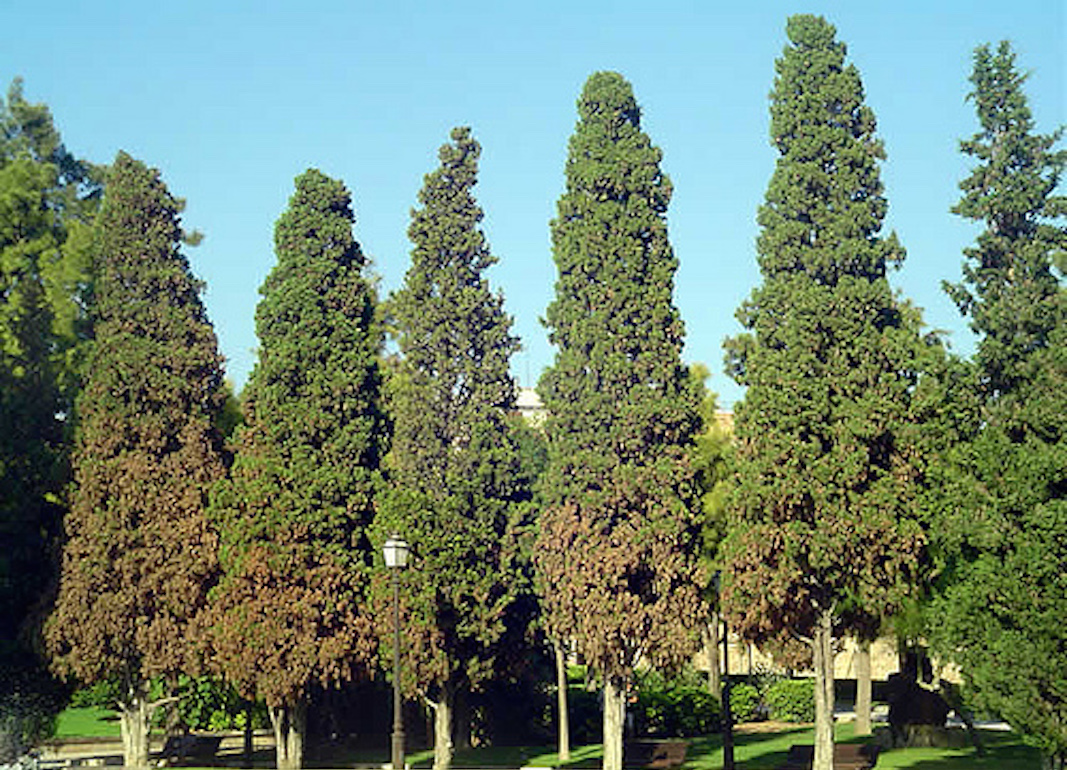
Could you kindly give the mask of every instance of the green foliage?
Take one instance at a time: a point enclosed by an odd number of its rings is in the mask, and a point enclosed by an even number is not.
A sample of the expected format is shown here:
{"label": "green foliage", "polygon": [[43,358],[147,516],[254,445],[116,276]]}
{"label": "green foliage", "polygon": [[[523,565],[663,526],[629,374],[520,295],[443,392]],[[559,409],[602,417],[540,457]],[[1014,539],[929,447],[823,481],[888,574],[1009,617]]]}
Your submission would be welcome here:
{"label": "green foliage", "polygon": [[179,207],[154,170],[120,152],[113,166],[104,202],[95,222],[94,336],[84,387],[76,402],[77,428],[72,507],[65,521],[66,538],[58,597],[46,631],[57,670],[88,683],[120,676],[125,703],[145,697],[149,678],[197,668],[199,657],[196,621],[216,569],[216,540],[204,514],[207,490],[224,474],[221,439],[214,425],[222,402],[222,361],[199,295],[201,287],[180,250]]}
{"label": "green foliage", "polygon": [[722,567],[721,545],[726,536],[728,520],[726,502],[732,468],[733,448],[730,424],[720,422],[717,413],[717,395],[707,389],[705,384],[710,372],[704,364],[697,363],[690,366],[690,376],[701,395],[699,408],[700,428],[694,438],[691,460],[700,497],[702,514],[701,555],[708,580],[704,590],[705,599],[710,608],[718,609],[719,593],[713,583],[713,577]]}
{"label": "green foliage", "polygon": [[764,701],[767,705],[769,718],[777,721],[806,723],[814,721],[815,715],[814,679],[780,679],[770,684],[764,696]]}
{"label": "green foliage", "polygon": [[220,670],[245,698],[260,698],[272,708],[298,707],[311,685],[336,683],[365,672],[371,664],[375,637],[365,604],[370,557],[367,537],[386,427],[379,403],[378,355],[382,338],[375,322],[375,290],[365,275],[366,260],[352,234],[354,216],[349,192],[342,183],[310,169],[296,178],[295,192],[275,228],[277,263],[263,284],[256,319],[260,357],[243,394],[245,421],[234,436],[236,455],[230,478],[213,491],[211,514],[220,532],[222,577],[214,593],[211,636]]}
{"label": "green foliage", "polygon": [[637,693],[636,702],[629,706],[635,717],[637,734],[655,738],[701,736],[718,729],[720,716],[718,699],[708,692],[706,683],[695,672],[670,678],[666,678],[657,672],[649,671],[638,676],[636,681]]}
{"label": "green foliage", "polygon": [[[425,177],[408,233],[414,249],[403,286],[390,298],[389,308],[401,356],[386,382],[394,435],[388,462],[390,482],[375,523],[376,543],[395,531],[413,544],[414,561],[403,577],[402,600],[406,641],[402,650],[406,686],[449,708],[458,688],[478,688],[485,679],[503,673],[515,662],[506,656],[522,649],[533,610],[525,561],[516,536],[518,504],[530,499],[529,476],[535,469],[524,466],[508,414],[514,411],[515,385],[508,371],[510,355],[519,348],[500,295],[492,292],[484,273],[496,262],[479,225],[484,216],[473,195],[481,149],[467,128],[456,128],[439,152],[440,166]],[[392,652],[391,594],[383,578],[379,593],[379,630],[386,655]]]}
{"label": "green foliage", "polygon": [[[47,106],[26,101],[20,80],[15,80],[0,105],[0,543],[0,713],[13,720],[17,712],[35,724],[42,718],[38,707],[51,700],[38,698],[24,688],[28,681],[47,692],[53,689],[34,650],[44,614],[44,596],[55,580],[55,551],[59,538],[70,443],[69,420],[88,328],[85,310],[89,287],[88,226],[98,201],[97,171],[71,155],[63,145]],[[0,763],[8,760],[0,746]]]}
{"label": "green foliage", "polygon": [[122,686],[120,680],[116,678],[101,679],[87,686],[79,688],[72,693],[69,703],[70,708],[101,708],[112,709],[121,695]]}
{"label": "green foliage", "polygon": [[830,615],[839,622],[865,607],[891,612],[909,595],[921,572],[924,538],[915,504],[922,468],[913,398],[919,387],[923,350],[906,305],[893,297],[886,272],[902,262],[905,253],[894,236],[879,235],[887,208],[877,162],[885,157],[856,67],[845,63],[845,45],[835,40],[835,28],[820,17],[798,15],[787,21],[789,43],[776,63],[777,76],[771,98],[771,138],[780,155],[759,214],[758,258],[763,280],[736,314],[748,332],[727,342],[729,370],[748,391],[736,414],[737,477],[730,499],[730,533],[724,547],[728,568],[724,597],[733,627],[760,643],[814,636],[819,619]]}
{"label": "green foliage", "polygon": [[1000,714],[1052,761],[1067,762],[1067,631],[1062,621],[1067,603],[1067,465],[1067,293],[1052,268],[1067,246],[1067,197],[1055,193],[1067,160],[1067,151],[1053,149],[1061,134],[1036,135],[1012,49],[1004,42],[994,52],[986,45],[976,49],[971,83],[981,131],[960,146],[977,164],[960,186],[964,193],[954,212],[985,225],[965,263],[962,283],[946,287],[980,336],[973,362],[982,410],[971,435],[947,454],[955,475],[947,475],[936,543],[943,566],[941,588],[930,613],[932,642],[942,656],[961,665],[972,703]]}
{"label": "green foliage", "polygon": [[758,689],[753,685],[746,682],[739,682],[729,685],[729,694],[731,717],[735,723],[741,723],[761,720],[766,716]]}
{"label": "green foliage", "polygon": [[629,83],[618,73],[602,72],[590,76],[578,101],[579,120],[569,143],[565,188],[552,223],[553,256],[558,270],[555,298],[546,311],[546,327],[558,352],[539,382],[539,392],[547,410],[548,468],[540,485],[544,503],[535,554],[549,635],[573,640],[586,659],[613,688],[630,676],[638,657],[660,668],[682,664],[694,650],[698,624],[704,614],[700,591],[697,490],[687,452],[697,424],[697,391],[680,359],[684,328],[671,296],[677,263],[668,239],[666,211],[673,187],[659,166],[663,154],[640,128],[640,111]]}

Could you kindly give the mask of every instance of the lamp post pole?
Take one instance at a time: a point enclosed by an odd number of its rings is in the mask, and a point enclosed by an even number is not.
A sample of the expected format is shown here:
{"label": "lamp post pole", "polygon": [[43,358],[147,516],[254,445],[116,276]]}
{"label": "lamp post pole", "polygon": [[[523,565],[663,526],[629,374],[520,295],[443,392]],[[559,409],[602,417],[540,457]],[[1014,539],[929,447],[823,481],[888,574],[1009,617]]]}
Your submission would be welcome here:
{"label": "lamp post pole", "polygon": [[393,568],[394,629],[394,660],[393,715],[392,750],[391,758],[393,770],[404,770],[404,736],[400,687],[400,623],[399,600],[399,568]]}
{"label": "lamp post pole", "polygon": [[404,770],[404,736],[400,682],[400,617],[399,594],[400,571],[408,565],[409,545],[394,534],[386,541],[383,550],[386,565],[393,573],[394,636],[393,677],[393,726],[391,750],[391,761],[393,770]]}
{"label": "lamp post pole", "polygon": [[724,770],[735,770],[734,759],[733,729],[730,696],[730,683],[728,649],[729,642],[727,625],[723,614],[723,650],[724,678],[722,690],[723,734]]}
{"label": "lamp post pole", "polygon": [[713,585],[719,600],[719,610],[722,620],[722,660],[724,669],[722,683],[720,691],[723,721],[723,770],[734,770],[735,766],[732,716],[730,704],[730,679],[728,649],[729,642],[727,625],[721,602],[722,578],[720,570],[716,570],[713,576]]}

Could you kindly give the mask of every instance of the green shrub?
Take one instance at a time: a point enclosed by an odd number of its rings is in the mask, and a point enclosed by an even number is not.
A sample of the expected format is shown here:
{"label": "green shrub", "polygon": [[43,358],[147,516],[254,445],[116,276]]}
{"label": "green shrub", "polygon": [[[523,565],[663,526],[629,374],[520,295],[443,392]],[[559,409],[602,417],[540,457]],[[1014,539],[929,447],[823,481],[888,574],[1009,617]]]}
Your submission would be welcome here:
{"label": "green shrub", "polygon": [[70,699],[70,706],[76,708],[103,708],[110,709],[114,708],[122,687],[117,678],[113,678],[99,681],[89,686],[74,691]]}
{"label": "green shrub", "polygon": [[765,699],[771,719],[787,722],[813,722],[815,717],[814,688],[814,679],[781,679],[770,685],[765,695]]}
{"label": "green shrub", "polygon": [[720,721],[718,703],[707,691],[704,682],[698,677],[686,673],[669,680],[655,672],[646,672],[639,676],[636,683],[637,687],[636,702],[630,704],[629,708],[634,717],[634,725],[636,734],[649,737],[690,737],[704,735],[717,730]]}
{"label": "green shrub", "polygon": [[755,686],[743,682],[731,683],[729,688],[731,715],[733,721],[738,723],[756,721],[764,718],[764,712],[758,690]]}

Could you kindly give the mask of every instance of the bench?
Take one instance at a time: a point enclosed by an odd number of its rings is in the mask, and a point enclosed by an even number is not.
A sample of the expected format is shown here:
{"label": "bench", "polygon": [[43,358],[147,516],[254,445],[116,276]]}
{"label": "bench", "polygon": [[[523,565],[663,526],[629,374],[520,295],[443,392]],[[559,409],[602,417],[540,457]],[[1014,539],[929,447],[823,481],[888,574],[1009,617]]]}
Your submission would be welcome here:
{"label": "bench", "polygon": [[198,760],[209,760],[214,759],[220,747],[222,736],[187,734],[168,737],[158,758],[168,763],[191,759]]}
{"label": "bench", "polygon": [[[833,762],[835,770],[868,770],[875,767],[877,761],[878,747],[872,744],[835,744]],[[793,744],[789,750],[784,764],[778,766],[778,770],[811,770],[814,754],[814,746],[805,744]]]}
{"label": "bench", "polygon": [[623,761],[625,767],[632,768],[648,768],[654,770],[677,767],[681,766],[685,762],[688,746],[688,741],[682,740],[633,740],[625,742],[624,746]]}

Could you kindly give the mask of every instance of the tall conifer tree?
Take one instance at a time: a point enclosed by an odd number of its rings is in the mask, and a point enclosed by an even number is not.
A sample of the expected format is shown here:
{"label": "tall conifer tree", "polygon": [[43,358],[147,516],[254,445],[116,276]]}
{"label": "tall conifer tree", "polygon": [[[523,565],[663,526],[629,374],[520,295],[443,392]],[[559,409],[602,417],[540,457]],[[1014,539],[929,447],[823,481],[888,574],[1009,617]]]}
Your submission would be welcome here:
{"label": "tall conifer tree", "polygon": [[[388,464],[392,482],[376,526],[383,537],[394,531],[411,541],[416,557],[402,593],[407,641],[402,651],[404,674],[433,707],[435,718],[435,770],[445,770],[452,761],[455,699],[491,676],[505,636],[523,616],[516,612],[523,583],[512,571],[517,567],[518,551],[511,527],[516,503],[531,496],[506,419],[515,409],[515,384],[509,373],[509,358],[519,347],[500,294],[492,294],[484,272],[497,262],[479,225],[484,216],[473,195],[481,149],[468,128],[456,128],[439,152],[440,167],[426,177],[408,233],[414,247],[404,285],[389,301],[401,356],[389,380],[389,403],[395,432]],[[380,629],[387,648],[392,645],[391,620]]]}
{"label": "tall conifer tree", "polygon": [[65,522],[66,535],[59,595],[46,632],[58,669],[88,683],[114,677],[122,683],[119,704],[126,767],[143,768],[148,765],[149,678],[196,670],[197,619],[216,568],[217,543],[205,516],[207,490],[225,473],[221,443],[215,424],[223,399],[222,364],[213,330],[200,300],[201,284],[190,274],[188,262],[180,251],[179,205],[160,180],[158,173],[121,152],[115,161],[96,226],[94,334],[84,388],[76,402],[77,430],[72,506]]}
{"label": "tall conifer tree", "polygon": [[933,641],[942,654],[958,663],[976,698],[1001,715],[1045,752],[1050,767],[1067,767],[1067,633],[1063,621],[1067,603],[1067,441],[1067,294],[1053,270],[1053,261],[1067,252],[1067,197],[1056,193],[1067,161],[1067,151],[1053,149],[1062,133],[1037,134],[1023,87],[1026,76],[1018,71],[1010,44],[1004,42],[995,51],[984,45],[976,49],[971,80],[980,131],[960,146],[977,164],[960,186],[964,194],[953,212],[986,225],[975,246],[967,250],[963,282],[947,288],[979,337],[974,362],[981,404],[979,430],[950,455],[960,473],[946,500],[946,515],[937,530],[939,551],[946,560],[944,588],[933,607]]}
{"label": "tall conifer tree", "polygon": [[622,738],[626,687],[640,658],[656,665],[678,663],[693,652],[703,616],[697,564],[699,513],[698,491],[686,453],[698,424],[698,392],[680,359],[684,330],[671,296],[677,263],[668,239],[666,213],[673,187],[659,166],[663,154],[640,128],[640,111],[629,83],[616,72],[599,72],[588,78],[578,103],[579,121],[570,140],[565,189],[552,227],[553,252],[559,275],[545,321],[557,350],[554,363],[538,386],[547,411],[548,468],[543,478],[544,510],[535,554],[549,633],[557,639],[571,640],[600,676],[604,693],[604,768],[616,770],[622,766]]}
{"label": "tall conifer tree", "polygon": [[916,381],[917,335],[893,297],[886,271],[900,264],[905,254],[895,237],[879,235],[887,208],[877,162],[885,157],[857,70],[845,62],[846,46],[835,39],[835,28],[820,17],[797,15],[787,21],[788,44],[776,64],[777,75],[771,97],[771,139],[780,156],[759,213],[758,259],[763,281],[737,313],[748,333],[728,342],[728,358],[734,378],[748,389],[736,415],[737,477],[730,501],[730,530],[724,549],[728,568],[724,599],[732,626],[756,641],[802,639],[810,645],[816,676],[816,739],[814,767],[823,770],[832,767],[833,683],[833,639],[850,613],[870,608],[891,611],[907,593],[916,576],[924,540],[914,500],[916,471],[905,431]]}
{"label": "tall conifer tree", "polygon": [[373,630],[364,608],[369,547],[366,535],[385,437],[379,402],[379,335],[373,287],[366,276],[366,260],[352,233],[354,217],[349,193],[342,183],[312,169],[296,178],[296,190],[275,228],[277,264],[264,282],[256,315],[260,357],[243,394],[245,424],[237,429],[235,460],[231,475],[212,498],[212,515],[220,530],[223,576],[213,597],[213,641],[223,673],[246,697],[266,700],[275,733],[278,769],[288,770],[302,766],[308,690],[313,686],[334,684],[365,673],[373,652]]}

